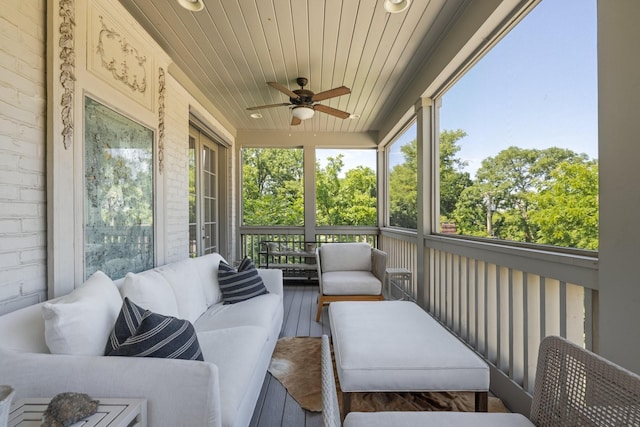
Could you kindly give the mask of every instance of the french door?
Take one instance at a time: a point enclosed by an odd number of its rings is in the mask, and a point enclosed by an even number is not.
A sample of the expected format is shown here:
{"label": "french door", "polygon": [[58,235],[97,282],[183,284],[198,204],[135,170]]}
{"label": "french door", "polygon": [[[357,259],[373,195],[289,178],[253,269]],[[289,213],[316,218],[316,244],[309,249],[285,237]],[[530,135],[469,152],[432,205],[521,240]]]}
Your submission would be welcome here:
{"label": "french door", "polygon": [[213,140],[193,126],[190,126],[189,141],[189,237],[190,241],[189,250],[190,256],[199,256],[219,251],[220,246],[219,201],[219,169],[218,146]]}

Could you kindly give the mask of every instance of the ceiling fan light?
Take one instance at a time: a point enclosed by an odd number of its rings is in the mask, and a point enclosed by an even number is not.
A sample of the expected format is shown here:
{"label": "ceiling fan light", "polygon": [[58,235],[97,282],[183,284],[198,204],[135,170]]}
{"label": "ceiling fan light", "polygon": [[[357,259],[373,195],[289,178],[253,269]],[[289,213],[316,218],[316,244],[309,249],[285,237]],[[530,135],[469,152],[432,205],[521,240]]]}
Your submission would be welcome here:
{"label": "ceiling fan light", "polygon": [[306,106],[295,106],[297,107],[293,107],[292,112],[293,116],[301,120],[304,120],[309,119],[313,117],[315,112],[314,109]]}
{"label": "ceiling fan light", "polygon": [[392,13],[399,13],[405,11],[409,7],[411,0],[384,0],[384,8],[387,12]]}
{"label": "ceiling fan light", "polygon": [[203,0],[177,0],[180,5],[181,6],[186,9],[193,12],[201,11],[204,7],[204,5]]}

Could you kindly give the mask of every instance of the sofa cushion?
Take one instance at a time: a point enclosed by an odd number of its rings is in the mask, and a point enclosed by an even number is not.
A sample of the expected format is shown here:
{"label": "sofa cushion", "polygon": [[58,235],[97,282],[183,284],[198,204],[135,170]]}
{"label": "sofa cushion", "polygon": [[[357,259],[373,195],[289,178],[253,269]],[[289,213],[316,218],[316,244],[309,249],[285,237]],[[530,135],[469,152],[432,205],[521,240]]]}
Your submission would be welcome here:
{"label": "sofa cushion", "polygon": [[125,276],[124,282],[120,289],[122,298],[129,298],[132,302],[153,312],[168,316],[179,317],[179,313],[175,294],[169,282],[159,272],[152,270],[148,270],[139,274],[129,273]]}
{"label": "sofa cushion", "polygon": [[218,278],[223,299],[224,304],[232,304],[244,301],[254,297],[268,293],[268,292],[260,276],[251,259],[245,257],[240,264],[237,270],[230,266],[225,261],[220,261],[218,272]]}
{"label": "sofa cushion", "polygon": [[42,312],[45,325],[45,340],[52,354],[93,355],[102,355],[104,350],[106,341],[118,315],[122,302],[119,291],[111,279],[99,270],[71,293],[55,301],[43,303]]}
{"label": "sofa cushion", "polygon": [[[247,418],[250,420],[255,404],[251,404],[251,413],[240,415],[238,411],[247,410],[246,403],[247,395],[254,392],[253,387],[259,388],[264,378],[266,366],[270,357],[268,346],[268,334],[266,328],[253,326],[241,326],[231,328],[209,331],[198,332],[198,338],[201,344],[204,360],[214,364],[218,367],[220,396],[220,407],[222,411],[222,426],[240,425],[239,419]],[[251,383],[258,379],[257,385]],[[260,370],[259,374],[255,370]]]}
{"label": "sofa cushion", "polygon": [[[123,305],[121,315],[116,323],[112,337],[108,342],[106,356],[127,356],[165,358],[193,360],[203,360],[202,354],[195,330],[189,321],[159,314],[144,309],[134,304],[127,298]],[[133,332],[124,341],[120,340],[127,331]]]}
{"label": "sofa cushion", "polygon": [[205,295],[207,307],[222,301],[222,296],[220,290],[218,279],[218,268],[220,261],[225,261],[221,255],[217,253],[213,253],[192,259],[195,265],[201,281]]}
{"label": "sofa cushion", "polygon": [[269,293],[250,299],[238,304],[226,304],[219,303],[212,306],[195,322],[194,326],[197,332],[202,331],[220,329],[238,326],[260,326],[270,328],[279,314],[279,309],[283,304],[281,295]]}
{"label": "sofa cushion", "polygon": [[320,246],[321,267],[322,272],[341,271],[371,271],[372,265],[371,254],[371,246],[367,243],[330,243]]}
{"label": "sofa cushion", "polygon": [[194,274],[195,265],[192,259],[186,259],[173,263],[157,268],[157,269],[167,280],[170,284],[174,292],[177,304],[179,315],[178,317],[188,320],[193,323],[207,308],[205,295],[199,274]]}
{"label": "sofa cushion", "polygon": [[334,271],[332,272],[323,273],[322,278],[322,293],[325,295],[380,295],[382,290],[382,283],[370,271]]}

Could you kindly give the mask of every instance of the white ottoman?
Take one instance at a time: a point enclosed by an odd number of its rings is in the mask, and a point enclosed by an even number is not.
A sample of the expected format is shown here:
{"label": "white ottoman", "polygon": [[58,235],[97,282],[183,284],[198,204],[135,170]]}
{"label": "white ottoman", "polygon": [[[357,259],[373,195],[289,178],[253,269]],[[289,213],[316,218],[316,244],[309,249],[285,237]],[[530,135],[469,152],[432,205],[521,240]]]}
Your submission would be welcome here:
{"label": "white ottoman", "polygon": [[476,393],[476,411],[487,411],[489,383],[489,367],[483,360],[417,305],[408,301],[382,301],[378,302],[334,302],[329,307],[329,315],[336,366],[341,388],[343,392],[343,406],[345,414],[350,411],[350,392],[426,391],[470,391]]}

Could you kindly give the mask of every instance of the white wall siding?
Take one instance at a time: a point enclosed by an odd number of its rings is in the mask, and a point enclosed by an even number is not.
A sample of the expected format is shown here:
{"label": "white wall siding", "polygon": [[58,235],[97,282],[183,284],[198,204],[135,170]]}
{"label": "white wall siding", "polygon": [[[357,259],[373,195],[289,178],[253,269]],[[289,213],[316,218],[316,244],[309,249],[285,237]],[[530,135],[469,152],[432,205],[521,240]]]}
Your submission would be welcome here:
{"label": "white wall siding", "polygon": [[45,1],[16,2],[9,0],[0,0],[1,15],[0,21],[0,314],[43,300],[46,296],[46,225],[45,134],[46,120],[45,49]]}

